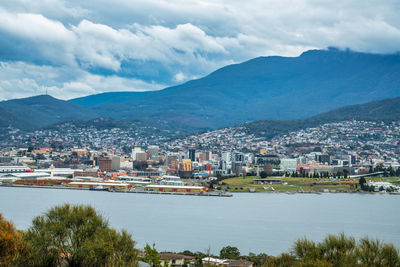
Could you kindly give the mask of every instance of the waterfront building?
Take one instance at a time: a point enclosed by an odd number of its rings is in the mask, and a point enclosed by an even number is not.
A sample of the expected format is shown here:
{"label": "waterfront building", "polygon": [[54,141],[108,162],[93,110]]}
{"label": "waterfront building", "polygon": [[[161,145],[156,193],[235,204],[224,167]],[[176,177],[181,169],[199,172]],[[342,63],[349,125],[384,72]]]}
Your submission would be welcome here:
{"label": "waterfront building", "polygon": [[112,160],[109,158],[101,158],[99,159],[98,160],[98,165],[100,170],[103,171],[111,171],[112,169]]}
{"label": "waterfront building", "polygon": [[160,177],[163,173],[159,171],[134,171],[133,170],[132,175],[142,177]]}
{"label": "waterfront building", "polygon": [[29,168],[25,166],[0,166],[0,173],[12,173],[25,172],[30,171],[30,168]]}

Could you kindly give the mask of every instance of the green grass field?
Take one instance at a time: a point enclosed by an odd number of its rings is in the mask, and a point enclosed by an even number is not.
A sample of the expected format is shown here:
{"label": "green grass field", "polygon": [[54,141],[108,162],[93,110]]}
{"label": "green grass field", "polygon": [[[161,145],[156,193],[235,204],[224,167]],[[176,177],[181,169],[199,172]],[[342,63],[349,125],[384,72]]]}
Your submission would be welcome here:
{"label": "green grass field", "polygon": [[[226,179],[220,182],[218,186],[222,189],[226,189],[232,192],[304,192],[322,192],[326,189],[331,191],[342,192],[353,192],[360,191],[360,187],[357,182],[357,184],[343,184],[336,182],[318,182],[319,179],[311,178],[282,178],[283,184],[265,184],[260,185],[256,184],[252,184],[254,179],[260,179],[260,177],[236,177],[232,178]],[[367,178],[367,180],[380,181],[386,181],[391,182],[394,184],[399,183],[397,177],[391,177],[389,178]],[[277,179],[277,177],[270,177],[273,179]]]}

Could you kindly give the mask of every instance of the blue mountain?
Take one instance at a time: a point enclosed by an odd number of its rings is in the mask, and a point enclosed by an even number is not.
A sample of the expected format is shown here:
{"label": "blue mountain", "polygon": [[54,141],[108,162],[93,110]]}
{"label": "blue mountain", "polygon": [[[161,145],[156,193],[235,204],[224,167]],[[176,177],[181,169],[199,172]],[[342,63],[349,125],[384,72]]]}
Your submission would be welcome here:
{"label": "blue mountain", "polygon": [[[100,94],[64,101],[46,95],[0,102],[0,127],[12,126],[29,129],[47,126],[51,124],[74,120],[84,121],[99,117],[115,119],[129,124],[130,121],[139,121],[172,129],[191,131],[237,125],[247,122],[262,120],[272,121],[277,120],[301,121],[306,118],[345,106],[365,103],[400,96],[400,54],[383,55],[356,52],[347,50],[329,49],[308,51],[297,57],[260,57],[238,64],[223,67],[203,78],[194,80],[158,91],[146,92],[114,92]],[[351,117],[361,106],[351,106],[351,112],[347,109],[342,112],[328,113],[337,119]],[[374,110],[369,107],[364,111],[373,117]],[[393,109],[384,109],[389,114]],[[376,113],[382,114],[381,110]]]}
{"label": "blue mountain", "polygon": [[32,129],[45,126],[62,121],[75,120],[87,120],[98,116],[97,112],[88,108],[66,101],[57,99],[48,95],[40,95],[38,96],[30,97],[26,98],[9,100],[0,102],[0,128],[11,126],[22,129]]}
{"label": "blue mountain", "polygon": [[393,97],[400,96],[400,54],[382,55],[339,50],[333,48],[325,50],[313,50],[305,52],[298,57],[259,57],[240,64],[229,65],[218,70],[203,78],[190,81],[178,86],[170,87],[160,91],[144,92],[123,92],[99,94],[70,100],[70,102],[89,108],[101,116],[116,118],[135,118],[166,121],[194,127],[207,127],[212,128],[239,124],[244,122],[265,119],[302,119],[337,108],[349,105],[358,104]]}

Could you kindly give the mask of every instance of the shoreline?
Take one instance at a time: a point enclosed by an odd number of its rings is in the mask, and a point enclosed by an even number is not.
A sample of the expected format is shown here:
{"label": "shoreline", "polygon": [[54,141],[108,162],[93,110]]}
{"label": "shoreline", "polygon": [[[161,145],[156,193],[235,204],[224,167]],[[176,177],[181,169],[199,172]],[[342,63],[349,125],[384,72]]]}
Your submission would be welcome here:
{"label": "shoreline", "polygon": [[63,190],[91,191],[95,191],[115,193],[129,193],[150,194],[154,194],[158,195],[162,194],[167,195],[181,195],[200,196],[223,197],[231,197],[235,194],[247,193],[256,194],[285,194],[289,195],[302,194],[312,195],[333,194],[350,194],[373,195],[400,195],[400,192],[360,192],[356,191],[352,192],[346,191],[319,192],[315,191],[293,192],[287,191],[274,191],[270,192],[266,191],[262,192],[256,192],[246,191],[248,192],[240,191],[233,191],[221,192],[211,191],[199,193],[190,192],[175,192],[155,191],[133,190],[129,191],[111,190],[97,190],[82,188],[77,188],[58,186],[42,186],[20,185],[6,185],[2,184],[0,187],[19,188],[25,188]]}
{"label": "shoreline", "polygon": [[222,197],[231,197],[233,196],[231,192],[217,192],[213,191],[207,192],[202,192],[198,193],[194,192],[176,192],[156,191],[134,190],[127,191],[117,190],[101,190],[82,188],[77,188],[62,186],[43,186],[21,185],[0,185],[0,187],[18,188],[51,189],[56,190],[54,189],[63,190],[67,190],[90,191],[99,192],[122,193],[128,193],[151,194],[155,194],[160,195],[158,194],[173,195],[182,195],[199,196]]}

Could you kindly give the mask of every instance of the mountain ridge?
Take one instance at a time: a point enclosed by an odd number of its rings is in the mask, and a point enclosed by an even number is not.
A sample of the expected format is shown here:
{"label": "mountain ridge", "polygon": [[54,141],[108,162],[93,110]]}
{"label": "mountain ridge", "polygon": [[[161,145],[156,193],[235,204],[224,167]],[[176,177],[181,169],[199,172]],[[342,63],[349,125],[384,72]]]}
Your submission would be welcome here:
{"label": "mountain ridge", "polygon": [[[225,66],[200,79],[194,80],[158,91],[134,93],[110,93],[69,100],[71,102],[91,107],[103,116],[128,118],[135,114],[140,117],[154,118],[159,117],[173,122],[187,117],[191,118],[191,126],[203,126],[211,128],[215,128],[243,123],[249,121],[264,119],[303,119],[326,111],[344,106],[369,102],[386,98],[400,96],[400,54],[381,55],[331,49],[329,50],[315,50],[307,51],[298,57],[258,57],[242,63]],[[115,99],[118,109],[111,99]],[[100,101],[104,98],[105,102]]]}
{"label": "mountain ridge", "polygon": [[[92,110],[77,104],[58,99],[48,95],[40,95],[26,98],[9,100],[0,102],[0,115],[1,113],[0,125],[6,126],[10,125],[18,128],[27,129],[31,129],[38,128],[62,121],[73,120],[85,120],[96,117],[98,115]],[[7,114],[11,114],[14,119],[10,120]]]}
{"label": "mountain ridge", "polygon": [[0,115],[3,114],[0,125],[9,125],[32,129],[70,120],[79,120],[83,121],[99,117],[117,119],[139,119],[150,123],[157,122],[176,125],[182,129],[213,129],[243,124],[250,121],[268,120],[297,120],[304,119],[345,106],[370,102],[392,97],[400,96],[400,54],[384,55],[355,52],[347,50],[328,49],[306,51],[298,57],[258,57],[245,62],[226,66],[215,71],[204,77],[158,91],[140,92],[110,92],[64,101],[46,95],[0,102]]}

